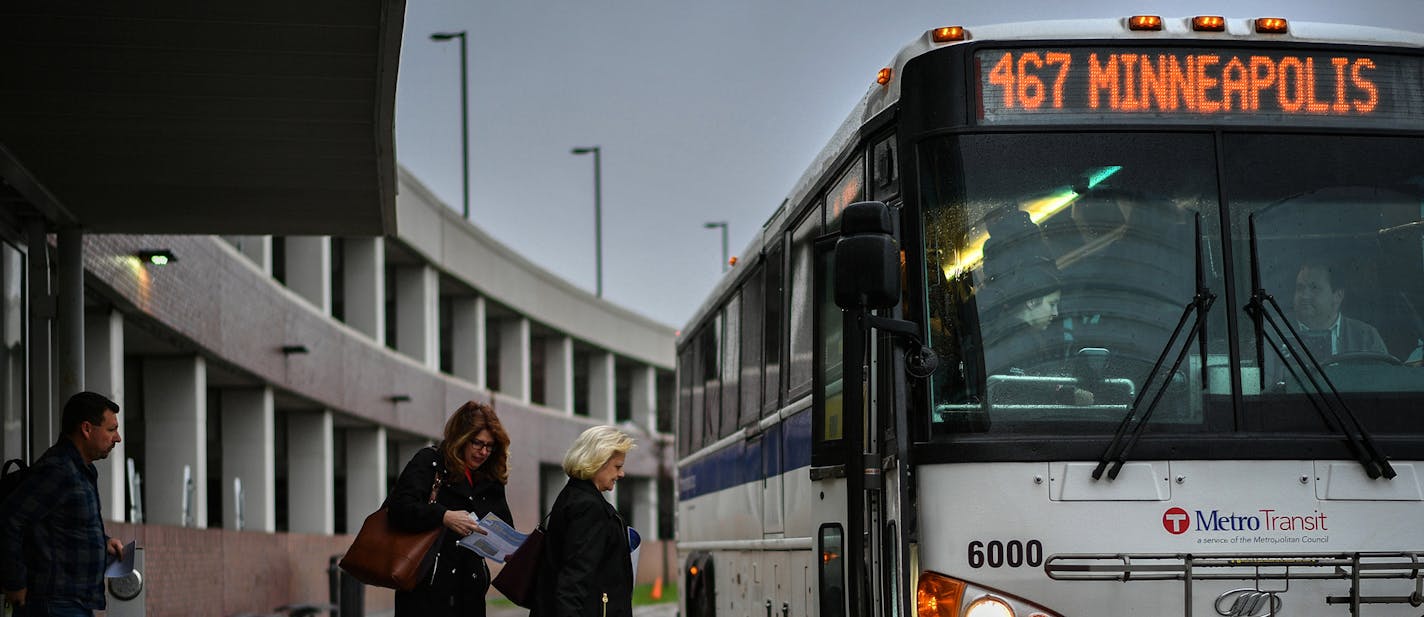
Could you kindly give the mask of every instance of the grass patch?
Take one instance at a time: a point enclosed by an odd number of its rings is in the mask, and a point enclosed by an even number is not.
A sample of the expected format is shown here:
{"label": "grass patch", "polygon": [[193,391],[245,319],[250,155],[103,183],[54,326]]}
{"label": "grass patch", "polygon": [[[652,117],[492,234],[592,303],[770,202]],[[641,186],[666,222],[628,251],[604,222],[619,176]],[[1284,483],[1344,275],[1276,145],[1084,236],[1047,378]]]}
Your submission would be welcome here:
{"label": "grass patch", "polygon": [[662,596],[659,600],[651,597],[653,586],[652,584],[643,584],[634,586],[632,601],[633,606],[669,603],[677,602],[678,598],[677,588],[675,584],[663,584]]}
{"label": "grass patch", "polygon": [[[633,592],[632,603],[635,606],[669,603],[678,602],[677,585],[664,585],[662,598],[656,600],[651,597],[653,584],[636,585]],[[487,600],[487,606],[500,607],[515,607],[512,601],[502,597],[492,597]]]}

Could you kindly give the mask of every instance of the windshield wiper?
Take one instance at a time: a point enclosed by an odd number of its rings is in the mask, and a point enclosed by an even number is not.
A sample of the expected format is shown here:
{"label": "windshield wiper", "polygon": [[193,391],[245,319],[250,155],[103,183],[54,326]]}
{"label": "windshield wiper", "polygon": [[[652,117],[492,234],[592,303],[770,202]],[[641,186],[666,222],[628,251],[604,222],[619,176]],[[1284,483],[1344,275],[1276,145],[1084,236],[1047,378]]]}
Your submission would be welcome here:
{"label": "windshield wiper", "polygon": [[[1385,456],[1380,453],[1372,437],[1347,404],[1323,368],[1272,295],[1266,292],[1261,283],[1254,212],[1249,218],[1250,263],[1253,289],[1250,300],[1244,308],[1251,317],[1256,327],[1255,337],[1257,361],[1263,392],[1265,381],[1264,349],[1268,340],[1263,324],[1269,325],[1281,346],[1269,345],[1272,350],[1291,374],[1303,387],[1308,382],[1315,393],[1306,392],[1307,398],[1329,427],[1344,435],[1348,447],[1372,480],[1382,476],[1390,480],[1397,475]],[[1299,374],[1291,364],[1292,358],[1299,367]],[[1285,347],[1286,353],[1281,352],[1280,346]],[[1280,327],[1284,323],[1285,331]]]}
{"label": "windshield wiper", "polygon": [[1128,412],[1121,421],[1091,475],[1094,480],[1100,479],[1105,469],[1110,480],[1117,478],[1129,452],[1140,437],[1158,404],[1166,392],[1171,378],[1164,377],[1129,436],[1128,428],[1136,417],[1138,409],[1190,318],[1193,324],[1167,376],[1175,375],[1191,348],[1190,339],[1197,337],[1201,362],[1203,390],[1208,386],[1206,317],[1216,297],[1207,287],[1203,254],[1200,213],[1195,216],[1195,273],[1196,291],[1192,299],[1185,304],[1178,323],[1139,389]]}

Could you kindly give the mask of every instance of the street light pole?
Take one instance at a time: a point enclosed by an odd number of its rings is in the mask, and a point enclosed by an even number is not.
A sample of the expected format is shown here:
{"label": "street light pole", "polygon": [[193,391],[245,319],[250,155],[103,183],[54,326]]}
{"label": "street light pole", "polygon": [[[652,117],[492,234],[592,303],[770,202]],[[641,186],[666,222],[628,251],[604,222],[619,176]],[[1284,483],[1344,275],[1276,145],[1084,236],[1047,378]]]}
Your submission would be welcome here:
{"label": "street light pole", "polygon": [[592,153],[594,158],[595,228],[596,272],[596,296],[601,298],[603,289],[602,264],[601,217],[601,146],[591,146],[589,147],[576,147],[571,150],[571,154],[578,155]]}
{"label": "street light pole", "polygon": [[729,266],[728,243],[728,221],[717,221],[715,222],[708,222],[704,223],[704,227],[709,229],[720,228],[721,232],[722,266],[722,272],[728,271]]}
{"label": "street light pole", "polygon": [[441,43],[458,37],[460,45],[461,128],[462,146],[462,169],[463,191],[462,214],[465,219],[469,219],[470,213],[469,188],[469,146],[467,64],[466,31],[438,33],[431,34],[431,39]]}

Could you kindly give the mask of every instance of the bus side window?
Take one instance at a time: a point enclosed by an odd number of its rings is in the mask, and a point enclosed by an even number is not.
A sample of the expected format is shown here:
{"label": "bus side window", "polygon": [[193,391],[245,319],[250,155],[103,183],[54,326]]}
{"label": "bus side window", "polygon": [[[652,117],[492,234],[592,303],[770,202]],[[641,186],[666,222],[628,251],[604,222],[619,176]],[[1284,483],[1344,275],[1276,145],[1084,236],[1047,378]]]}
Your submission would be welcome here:
{"label": "bus side window", "polygon": [[705,355],[702,349],[704,338],[702,330],[693,334],[692,342],[689,347],[691,351],[690,377],[691,387],[691,407],[689,417],[689,434],[688,447],[684,455],[692,453],[701,448],[703,443],[705,406],[705,385],[703,364]]}
{"label": "bus side window", "polygon": [[762,356],[763,352],[762,329],[765,308],[763,300],[765,283],[764,278],[765,267],[763,262],[755,267],[754,271],[746,280],[741,292],[741,397],[739,426],[749,425],[758,421],[763,392],[762,377]]}
{"label": "bus side window", "polygon": [[690,344],[682,350],[679,357],[677,374],[678,396],[677,447],[679,453],[684,455],[691,452],[691,428],[693,424],[692,403],[692,387],[693,369],[692,360],[694,353]]}
{"label": "bus side window", "polygon": [[835,302],[833,284],[835,279],[834,262],[835,238],[825,238],[816,246],[817,261],[815,290],[817,295],[815,309],[818,315],[817,334],[818,347],[816,365],[821,377],[820,384],[820,407],[817,411],[816,439],[823,441],[836,441],[844,438],[843,387],[843,366],[844,346],[843,341],[844,319],[843,312]]}
{"label": "bus side window", "polygon": [[865,193],[864,172],[864,157],[859,157],[851,162],[833,186],[829,189],[825,199],[826,209],[826,232],[834,232],[839,230],[841,214],[848,205],[862,200]]}
{"label": "bus side window", "polygon": [[740,329],[741,296],[739,292],[730,298],[725,306],[722,319],[724,326],[722,339],[723,349],[721,371],[722,387],[719,436],[725,437],[738,428],[738,411],[740,400],[739,388],[740,380],[740,357],[739,346],[741,339]]}
{"label": "bus side window", "polygon": [[871,192],[874,200],[886,202],[890,201],[899,194],[899,188],[898,161],[896,157],[896,138],[892,135],[877,143],[874,147],[871,159]]}
{"label": "bus side window", "polygon": [[701,366],[705,395],[702,411],[702,435],[696,447],[703,447],[714,442],[718,438],[721,418],[720,406],[721,396],[721,343],[723,324],[722,316],[718,314],[716,318],[702,331],[699,343],[702,354]]}
{"label": "bus side window", "polygon": [[821,231],[820,210],[813,210],[795,226],[792,242],[790,294],[788,378],[788,397],[795,399],[809,390],[813,376],[813,359],[814,349],[812,323],[814,307],[812,295],[814,268],[814,241]]}
{"label": "bus side window", "polygon": [[783,346],[782,332],[784,265],[784,241],[777,241],[767,252],[765,271],[765,294],[763,298],[765,309],[765,320],[763,324],[764,373],[762,410],[763,414],[774,412],[779,409],[781,402],[781,362]]}

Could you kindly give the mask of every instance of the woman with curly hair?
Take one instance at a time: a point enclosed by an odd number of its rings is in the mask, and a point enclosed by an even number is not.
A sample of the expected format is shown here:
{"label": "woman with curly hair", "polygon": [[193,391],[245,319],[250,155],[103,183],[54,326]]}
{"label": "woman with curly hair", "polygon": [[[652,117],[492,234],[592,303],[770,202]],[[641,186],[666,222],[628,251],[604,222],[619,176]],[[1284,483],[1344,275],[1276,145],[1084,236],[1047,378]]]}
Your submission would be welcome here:
{"label": "woman with curly hair", "polygon": [[[459,539],[472,533],[483,532],[476,521],[491,512],[513,526],[513,520],[505,495],[508,472],[509,437],[491,406],[470,400],[455,411],[445,425],[442,441],[434,446],[423,448],[414,455],[400,475],[388,500],[391,525],[409,531],[424,531],[443,526],[444,530],[428,558],[433,564],[431,570],[413,590],[395,592],[395,617],[481,617],[485,615],[485,595],[490,583],[490,572],[482,557],[455,544]],[[439,484],[432,503],[429,498],[438,478]]]}

